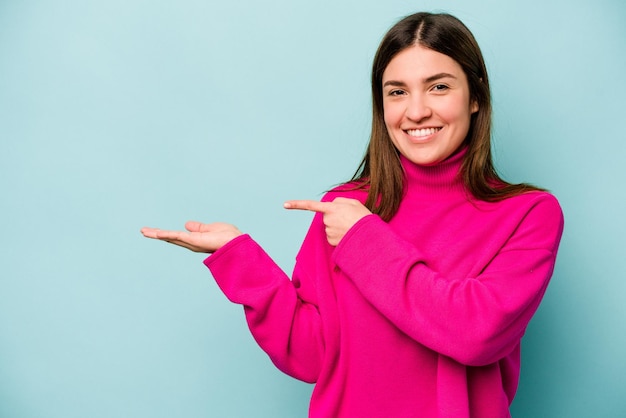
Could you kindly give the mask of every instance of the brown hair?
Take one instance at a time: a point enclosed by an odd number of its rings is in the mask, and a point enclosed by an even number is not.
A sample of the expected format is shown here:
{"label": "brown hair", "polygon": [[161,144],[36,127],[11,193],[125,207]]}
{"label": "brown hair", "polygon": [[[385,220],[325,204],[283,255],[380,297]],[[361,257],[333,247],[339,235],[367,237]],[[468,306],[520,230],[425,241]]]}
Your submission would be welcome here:
{"label": "brown hair", "polygon": [[373,62],[371,79],[372,95],[372,126],[369,144],[365,155],[352,179],[357,184],[357,188],[369,190],[365,205],[387,222],[396,213],[404,193],[404,173],[400,163],[398,152],[389,137],[384,120],[382,81],[383,74],[390,61],[401,51],[416,44],[449,56],[460,64],[468,80],[470,99],[478,104],[478,111],[472,115],[469,131],[465,140],[468,150],[463,161],[461,171],[466,187],[475,198],[486,201],[496,201],[539,188],[526,184],[510,184],[499,177],[493,164],[491,150],[491,99],[487,71],[481,51],[473,35],[461,21],[448,14],[415,13],[401,20],[390,29],[381,41]]}

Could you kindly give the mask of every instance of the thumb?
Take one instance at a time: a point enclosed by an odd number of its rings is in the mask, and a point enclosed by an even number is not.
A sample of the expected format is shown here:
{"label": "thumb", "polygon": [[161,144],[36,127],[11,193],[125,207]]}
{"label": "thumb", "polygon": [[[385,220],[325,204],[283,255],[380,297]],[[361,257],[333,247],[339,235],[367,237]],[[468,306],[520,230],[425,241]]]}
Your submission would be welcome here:
{"label": "thumb", "polygon": [[211,223],[207,224],[196,221],[189,221],[185,223],[185,228],[190,232],[200,232],[198,233],[207,232],[213,232],[226,229],[234,227],[230,224],[217,222],[218,223]]}
{"label": "thumb", "polygon": [[185,227],[189,232],[209,232],[214,229],[215,229],[215,224],[206,224],[196,221],[190,221],[186,222]]}

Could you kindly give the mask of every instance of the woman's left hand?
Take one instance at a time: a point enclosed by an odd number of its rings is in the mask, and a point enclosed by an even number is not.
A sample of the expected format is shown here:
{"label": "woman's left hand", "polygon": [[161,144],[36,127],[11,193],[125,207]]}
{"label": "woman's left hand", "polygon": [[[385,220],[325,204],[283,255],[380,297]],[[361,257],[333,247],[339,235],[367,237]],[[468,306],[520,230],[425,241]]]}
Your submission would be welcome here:
{"label": "woman's left hand", "polygon": [[328,242],[334,246],[338,245],[349,229],[362,218],[371,214],[370,210],[365,207],[360,201],[353,199],[339,197],[330,202],[322,202],[310,200],[292,200],[285,202],[284,207],[288,209],[305,210],[322,213],[325,226],[325,230]]}

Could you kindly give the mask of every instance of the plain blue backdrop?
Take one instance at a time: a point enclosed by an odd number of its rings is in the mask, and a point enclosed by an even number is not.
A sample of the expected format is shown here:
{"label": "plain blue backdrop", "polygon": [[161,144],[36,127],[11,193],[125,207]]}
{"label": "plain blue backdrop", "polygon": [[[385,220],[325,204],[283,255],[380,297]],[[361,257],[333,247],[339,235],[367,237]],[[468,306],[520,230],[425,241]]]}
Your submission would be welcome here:
{"label": "plain blue backdrop", "polygon": [[197,254],[143,238],[138,231],[144,225],[179,229],[187,219],[231,222],[253,235],[288,272],[312,215],[282,210],[284,199],[319,198],[326,189],[350,177],[362,156],[368,135],[370,108],[368,80],[371,60],[381,36],[398,18],[418,10],[453,12],[467,24],[480,42],[490,70],[495,111],[494,149],[499,169],[508,180],[532,182],[551,189],[564,207],[566,227],[553,282],[523,341],[522,379],[512,410],[514,417],[626,417],[626,246],[625,141],[626,7],[621,0],[555,1],[435,0],[425,1],[322,0],[314,2],[274,1],[0,0],[0,416],[9,418],[192,417],[305,417],[311,388],[278,372],[248,334],[241,308],[226,301]]}

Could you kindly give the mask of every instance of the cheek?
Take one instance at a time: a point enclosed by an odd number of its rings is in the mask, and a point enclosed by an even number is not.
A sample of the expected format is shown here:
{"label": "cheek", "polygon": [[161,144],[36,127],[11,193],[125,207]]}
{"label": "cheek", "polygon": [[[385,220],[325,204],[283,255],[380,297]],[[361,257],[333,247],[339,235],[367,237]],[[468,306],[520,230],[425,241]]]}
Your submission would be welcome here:
{"label": "cheek", "polygon": [[467,101],[463,100],[460,100],[450,103],[446,107],[442,108],[440,113],[441,117],[445,119],[450,123],[459,123],[464,124],[469,122],[472,114],[471,105],[469,105]]}
{"label": "cheek", "polygon": [[398,108],[397,106],[393,106],[393,104],[386,104],[383,109],[383,118],[386,126],[389,128],[393,127],[393,125],[398,123],[401,118],[401,115],[399,115]]}

